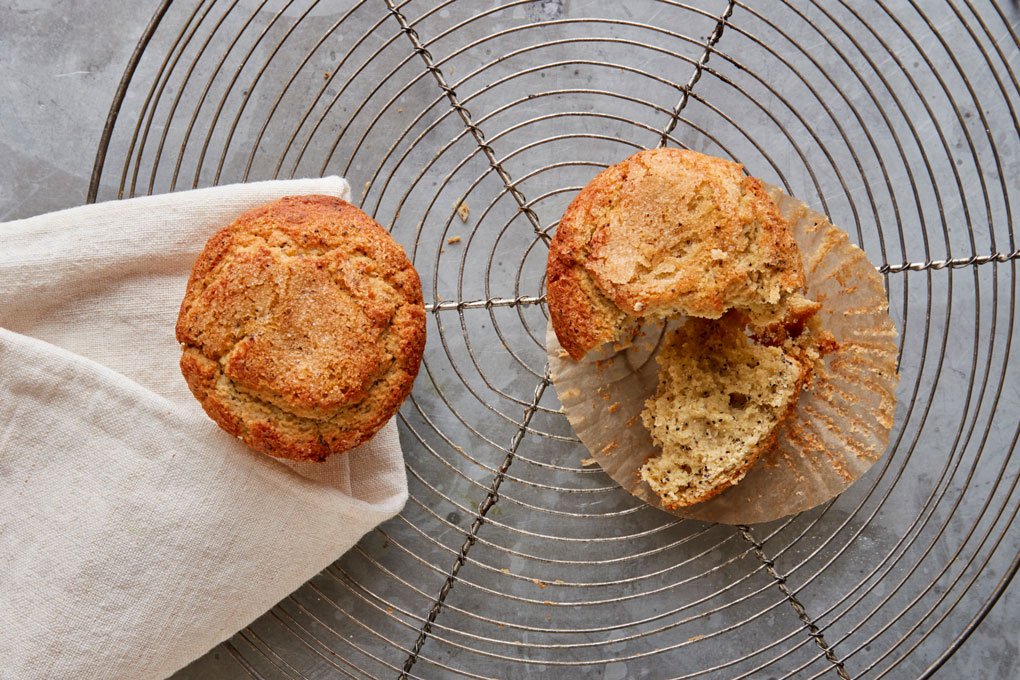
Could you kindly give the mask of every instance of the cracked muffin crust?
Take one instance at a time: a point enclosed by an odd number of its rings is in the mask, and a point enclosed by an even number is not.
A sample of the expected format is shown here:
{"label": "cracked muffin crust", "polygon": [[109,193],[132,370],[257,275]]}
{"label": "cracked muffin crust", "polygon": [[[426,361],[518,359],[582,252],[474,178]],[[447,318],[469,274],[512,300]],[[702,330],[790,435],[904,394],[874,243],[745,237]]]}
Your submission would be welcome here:
{"label": "cracked muffin crust", "polygon": [[413,387],[425,343],[425,316],[419,277],[401,247],[373,219],[346,201],[328,196],[287,197],[246,212],[210,239],[193,267],[175,330],[182,347],[181,370],[192,392],[215,423],[259,452],[282,458],[317,462],[367,441],[391,418]]}
{"label": "cracked muffin crust", "polygon": [[681,315],[717,319],[730,309],[739,309],[763,325],[780,317],[787,297],[804,290],[805,280],[800,255],[791,229],[759,180],[746,176],[737,163],[686,150],[665,148],[642,151],[600,173],[577,195],[564,214],[551,245],[547,268],[548,305],[557,339],[574,360],[582,358],[590,349],[617,339],[629,320],[643,316],[662,318]]}

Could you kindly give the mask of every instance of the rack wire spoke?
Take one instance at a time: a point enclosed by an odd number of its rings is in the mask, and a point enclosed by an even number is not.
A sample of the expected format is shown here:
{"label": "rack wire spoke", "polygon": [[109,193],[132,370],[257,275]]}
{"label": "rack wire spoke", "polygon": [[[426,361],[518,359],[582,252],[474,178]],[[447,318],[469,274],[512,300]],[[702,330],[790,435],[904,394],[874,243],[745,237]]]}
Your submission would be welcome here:
{"label": "rack wire spoke", "polygon": [[[918,272],[928,270],[956,269],[993,263],[1004,264],[1020,258],[1020,249],[1007,253],[995,253],[984,255],[977,255],[961,258],[951,258],[944,260],[930,260],[923,262],[908,262],[897,264],[886,264],[875,267],[882,274],[910,272]],[[499,297],[477,300],[455,301],[444,301],[426,304],[426,310],[435,313],[446,311],[457,311],[469,309],[490,309],[494,307],[510,307],[546,304],[546,295],[533,296]]]}
{"label": "rack wire spoke", "polygon": [[999,252],[982,255],[974,255],[962,258],[952,258],[940,260],[929,260],[922,262],[907,262],[893,265],[889,264],[883,265],[877,268],[882,273],[898,273],[910,271],[917,271],[951,269],[957,269],[993,263],[1000,264],[1005,264],[1020,258],[1020,249],[1009,252]]}
{"label": "rack wire spoke", "polygon": [[415,51],[421,58],[427,69],[471,134],[486,157],[493,170],[498,174],[506,189],[517,203],[521,212],[526,215],[536,233],[544,240],[548,241],[549,237],[544,231],[536,214],[496,156],[484,133],[474,121],[471,112],[462,104],[458,95],[448,83],[442,71],[436,64],[430,52],[422,43],[414,27],[409,24],[406,18],[392,0],[384,0],[388,9],[410,41]]}
{"label": "rack wire spoke", "polygon": [[403,666],[400,678],[406,678],[417,661],[423,647],[431,632],[433,626],[458,578],[460,571],[467,562],[469,552],[478,540],[478,532],[485,523],[489,512],[499,499],[499,490],[513,461],[516,453],[527,432],[528,426],[536,412],[540,401],[551,381],[549,367],[546,363],[545,374],[535,389],[531,404],[526,408],[520,425],[512,437],[505,456],[491,482],[485,497],[479,504],[469,530],[451,569],[429,611],[411,651]]}
{"label": "rack wire spoke", "polygon": [[546,300],[545,294],[538,296],[519,296],[507,298],[490,298],[479,300],[455,301],[444,301],[426,304],[426,311],[436,313],[446,311],[460,311],[470,309],[489,309],[503,307],[512,307],[545,304]]}

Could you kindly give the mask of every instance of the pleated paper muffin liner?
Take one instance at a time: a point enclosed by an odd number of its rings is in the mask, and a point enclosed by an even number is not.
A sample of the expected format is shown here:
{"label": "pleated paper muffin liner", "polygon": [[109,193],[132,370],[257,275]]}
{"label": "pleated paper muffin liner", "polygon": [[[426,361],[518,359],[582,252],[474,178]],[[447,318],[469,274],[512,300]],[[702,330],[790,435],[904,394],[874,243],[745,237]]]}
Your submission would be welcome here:
{"label": "pleated paper muffin liner", "polygon": [[[792,416],[782,425],[776,445],[761,456],[742,481],[706,502],[668,512],[681,517],[728,524],[750,524],[770,521],[813,508],[835,497],[858,479],[881,457],[888,445],[896,407],[895,390],[898,383],[896,331],[888,312],[888,302],[881,275],[858,247],[825,216],[770,185],[769,190],[784,217],[790,221],[803,258],[809,297],[823,304],[818,316],[822,327],[836,339],[839,349],[827,355],[811,386],[802,393]],[[662,508],[659,498],[640,477],[639,470],[647,459],[660,453],[639,417],[646,401],[657,389],[659,367],[654,358],[665,331],[663,322],[644,323],[632,342],[601,348],[574,362],[560,346],[550,324],[547,334],[547,349],[553,381],[568,421],[600,466],[623,488],[650,505]],[[684,321],[670,320],[669,328]]]}

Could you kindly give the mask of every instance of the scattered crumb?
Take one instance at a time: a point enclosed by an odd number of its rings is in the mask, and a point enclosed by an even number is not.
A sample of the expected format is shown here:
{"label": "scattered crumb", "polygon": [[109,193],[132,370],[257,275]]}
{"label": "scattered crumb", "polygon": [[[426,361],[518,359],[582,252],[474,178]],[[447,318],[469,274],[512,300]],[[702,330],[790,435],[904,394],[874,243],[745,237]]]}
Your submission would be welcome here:
{"label": "scattered crumb", "polygon": [[331,75],[331,72],[329,71],[324,71],[323,75],[324,79],[324,80],[328,81]]}
{"label": "scattered crumb", "polygon": [[460,243],[462,239],[460,236],[453,236],[447,240],[447,244],[452,245],[458,243]]}
{"label": "scattered crumb", "polygon": [[497,623],[497,627],[500,629],[502,629],[506,626],[505,625],[501,623]]}
{"label": "scattered crumb", "polygon": [[694,642],[702,639],[705,638],[705,635],[701,634],[690,637],[687,641],[690,642]]}
{"label": "scattered crumb", "polygon": [[367,194],[371,185],[371,181],[366,181],[363,186],[362,197],[362,202],[367,195]]}
{"label": "scattered crumb", "polygon": [[554,582],[554,584],[559,585],[563,585],[565,582],[560,579],[556,579]]}
{"label": "scattered crumb", "polygon": [[403,112],[403,108],[402,107],[398,107],[396,110],[397,113],[401,113]]}
{"label": "scattered crumb", "polygon": [[394,610],[394,608],[392,607],[387,607],[386,612],[388,614],[393,614]]}
{"label": "scattered crumb", "polygon": [[465,201],[460,201],[455,208],[458,215],[462,222],[467,222],[470,215],[470,209]]}
{"label": "scattered crumb", "polygon": [[536,578],[531,580],[533,581],[532,582],[539,587],[539,588],[544,589],[548,586],[546,583]]}
{"label": "scattered crumb", "polygon": [[511,573],[509,569],[510,568],[502,568],[500,571],[505,574],[509,574]]}
{"label": "scattered crumb", "polygon": [[613,359],[601,359],[594,362],[597,372],[602,372],[605,368],[606,364],[610,363]]}
{"label": "scattered crumb", "polygon": [[608,401],[611,395],[609,387],[605,386],[601,386],[596,390],[597,394],[604,400]]}
{"label": "scattered crumb", "polygon": [[548,600],[544,600],[543,603],[543,604],[547,605],[551,605],[555,604],[553,602]]}
{"label": "scattered crumb", "polygon": [[577,388],[571,388],[564,391],[562,395],[562,400],[574,399],[580,395],[580,390]]}
{"label": "scattered crumb", "polygon": [[609,406],[607,410],[610,414],[616,413],[619,409],[620,408],[620,404],[619,402],[615,402]]}
{"label": "scattered crumb", "polygon": [[617,448],[618,444],[615,440],[609,443],[599,452],[603,455],[609,455],[613,450]]}
{"label": "scattered crumb", "polygon": [[587,458],[583,458],[580,462],[582,466],[590,466],[597,465],[597,460],[592,457]]}
{"label": "scattered crumb", "polygon": [[640,413],[633,416],[625,422],[625,428],[631,428],[636,424],[640,418]]}

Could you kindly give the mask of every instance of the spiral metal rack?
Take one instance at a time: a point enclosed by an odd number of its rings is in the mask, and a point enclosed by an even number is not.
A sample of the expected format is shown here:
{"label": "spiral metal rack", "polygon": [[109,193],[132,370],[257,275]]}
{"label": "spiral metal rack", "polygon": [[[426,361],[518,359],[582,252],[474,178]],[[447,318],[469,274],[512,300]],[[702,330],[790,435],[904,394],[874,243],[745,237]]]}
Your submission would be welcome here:
{"label": "spiral metal rack", "polygon": [[[399,417],[412,496],[402,514],[365,537],[354,550],[215,651],[238,677],[684,677],[910,677],[932,675],[976,629],[1017,572],[1020,535],[1009,527],[1020,509],[1019,364],[1010,358],[1016,318],[1020,158],[1017,5],[970,0],[883,3],[811,0],[598,3],[577,1],[301,0],[164,0],[145,31],[121,81],[96,158],[90,200],[252,179],[338,174],[351,178],[356,200],[405,246],[422,276],[429,313],[428,344],[420,378]],[[549,235],[570,198],[601,168],[645,146],[687,146],[739,160],[751,171],[831,215],[882,268],[901,342],[900,405],[889,453],[852,489],[819,509],[769,525],[733,528],[681,521],[638,503],[592,465],[560,412],[545,360],[544,262]]]}

